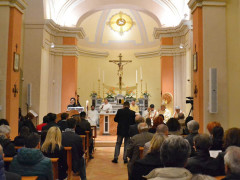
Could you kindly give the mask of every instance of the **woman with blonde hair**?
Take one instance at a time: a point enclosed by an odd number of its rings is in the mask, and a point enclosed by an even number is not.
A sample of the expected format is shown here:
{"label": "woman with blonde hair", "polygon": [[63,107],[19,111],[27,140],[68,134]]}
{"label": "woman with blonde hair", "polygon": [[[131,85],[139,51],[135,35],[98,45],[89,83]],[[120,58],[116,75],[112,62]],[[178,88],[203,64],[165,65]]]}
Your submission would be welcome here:
{"label": "woman with blonde hair", "polygon": [[53,158],[59,158],[58,163],[58,172],[59,180],[62,180],[66,178],[67,176],[67,174],[66,173],[68,168],[67,163],[66,156],[67,158],[66,152],[63,147],[62,144],[62,136],[61,132],[59,128],[55,126],[53,126],[48,130],[45,141],[44,142],[42,145],[41,150],[46,157]]}
{"label": "woman with blonde hair", "polygon": [[160,149],[162,144],[164,140],[164,136],[158,133],[156,133],[150,142],[150,146],[148,154],[142,159],[138,160],[134,163],[132,174],[133,180],[142,180],[144,179],[142,176],[146,175],[154,169],[157,168],[163,167],[163,164],[160,158]]}

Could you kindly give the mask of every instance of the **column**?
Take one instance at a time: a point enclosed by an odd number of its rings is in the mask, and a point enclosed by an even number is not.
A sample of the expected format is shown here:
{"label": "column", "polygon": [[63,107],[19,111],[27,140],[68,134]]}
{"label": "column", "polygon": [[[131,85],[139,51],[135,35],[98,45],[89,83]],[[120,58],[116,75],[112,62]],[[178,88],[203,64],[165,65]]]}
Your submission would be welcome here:
{"label": "column", "polygon": [[[193,54],[197,53],[197,71],[193,72],[193,80],[194,102],[194,119],[198,121],[200,125],[200,132],[206,131],[206,126],[208,122],[213,121],[217,121],[221,123],[224,128],[228,128],[227,125],[228,110],[227,105],[228,101],[227,92],[227,75],[226,42],[226,4],[225,0],[218,0],[214,1],[208,0],[190,0],[188,4],[192,12],[193,26]],[[209,68],[217,68],[217,101],[218,113],[210,113],[209,110],[210,95],[209,88]]]}
{"label": "column", "polygon": [[[62,94],[61,99],[62,103],[61,104],[61,108],[62,112],[65,112],[67,110],[67,106],[70,102],[70,99],[71,97],[75,97],[76,99],[77,87],[77,67],[78,65],[77,60],[78,60],[76,56],[70,56],[64,55],[62,58]],[[77,45],[77,39],[74,37],[63,37],[63,45]]]}
{"label": "column", "polygon": [[3,37],[2,44],[0,48],[0,54],[2,54],[0,58],[2,62],[1,63],[1,98],[0,102],[1,108],[1,117],[6,118],[9,122],[11,129],[11,139],[18,135],[18,129],[19,95],[19,89],[20,71],[21,51],[21,39],[22,19],[23,11],[26,6],[25,2],[19,1],[1,1],[0,4],[0,20],[0,25],[2,30],[0,30],[0,36]]}
{"label": "column", "polygon": [[[161,56],[161,90],[162,94],[167,93],[167,92],[172,94],[173,96],[174,94],[174,69],[173,60],[173,56]],[[161,40],[160,44],[163,45],[173,45],[173,38],[171,37],[162,37]]]}

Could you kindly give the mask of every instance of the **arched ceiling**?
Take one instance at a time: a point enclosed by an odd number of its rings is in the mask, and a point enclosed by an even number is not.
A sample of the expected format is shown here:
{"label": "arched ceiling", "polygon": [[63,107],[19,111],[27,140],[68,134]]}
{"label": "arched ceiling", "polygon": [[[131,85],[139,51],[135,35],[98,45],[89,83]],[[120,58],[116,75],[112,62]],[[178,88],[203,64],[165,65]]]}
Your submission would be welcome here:
{"label": "arched ceiling", "polygon": [[[118,48],[123,49],[129,49],[153,48],[159,46],[159,42],[153,36],[153,30],[157,27],[161,27],[159,23],[149,15],[142,12],[130,9],[111,9],[109,10],[104,10],[98,11],[90,15],[83,20],[77,25],[84,29],[86,35],[85,39],[79,40],[79,45],[86,48],[86,47],[98,49],[114,49]],[[122,35],[118,32],[113,31],[107,23],[114,15],[120,13],[118,12],[122,12],[130,16],[134,24],[130,30],[126,32]]]}
{"label": "arched ceiling", "polygon": [[111,9],[130,9],[138,11],[144,12],[149,15],[154,19],[158,21],[158,23],[165,27],[175,26],[178,25],[181,20],[189,16],[189,10],[187,4],[188,0],[44,0],[45,14],[45,18],[54,20],[58,24],[62,26],[75,27],[80,24],[83,20],[91,14],[95,13],[97,11]]}

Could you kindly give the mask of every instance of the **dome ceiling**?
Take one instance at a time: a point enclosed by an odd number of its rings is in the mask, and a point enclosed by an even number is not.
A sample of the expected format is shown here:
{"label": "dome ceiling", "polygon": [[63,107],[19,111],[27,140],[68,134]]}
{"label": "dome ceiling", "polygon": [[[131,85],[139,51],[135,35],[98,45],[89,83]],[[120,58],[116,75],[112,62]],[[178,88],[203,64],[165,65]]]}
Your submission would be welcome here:
{"label": "dome ceiling", "polygon": [[[79,26],[83,28],[86,34],[86,39],[80,40],[79,45],[86,47],[101,49],[102,48],[106,49],[117,48],[125,49],[134,48],[148,48],[157,47],[159,44],[159,42],[153,38],[153,32],[154,28],[161,26],[153,18],[146,14],[135,10],[125,9],[113,9],[109,10],[104,10],[96,12],[92,14],[83,20]],[[125,32],[121,33],[114,31],[110,26],[108,22],[115,18],[116,14],[117,14],[122,13],[129,17],[133,23],[132,27]],[[116,21],[118,20],[116,17]]]}
{"label": "dome ceiling", "polygon": [[101,10],[122,8],[123,9],[132,9],[144,12],[148,14],[158,21],[162,26],[174,26],[178,25],[180,21],[184,18],[189,18],[189,9],[187,5],[189,0],[44,0],[45,14],[45,18],[54,20],[58,24],[63,26],[76,27],[79,22],[86,17],[95,12]]}

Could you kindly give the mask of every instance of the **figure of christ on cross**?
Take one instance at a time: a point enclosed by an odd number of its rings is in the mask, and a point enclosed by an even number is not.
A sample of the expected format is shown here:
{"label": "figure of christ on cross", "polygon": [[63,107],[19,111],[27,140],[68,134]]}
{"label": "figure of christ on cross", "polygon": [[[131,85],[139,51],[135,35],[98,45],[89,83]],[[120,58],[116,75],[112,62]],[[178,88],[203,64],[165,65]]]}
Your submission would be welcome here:
{"label": "figure of christ on cross", "polygon": [[109,60],[109,62],[111,62],[117,65],[118,65],[119,69],[118,68],[119,83],[119,94],[123,93],[122,92],[122,84],[123,70],[123,66],[127,64],[133,62],[130,60],[122,60],[122,56],[120,52],[119,59],[120,60]]}

